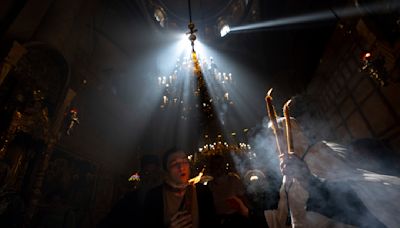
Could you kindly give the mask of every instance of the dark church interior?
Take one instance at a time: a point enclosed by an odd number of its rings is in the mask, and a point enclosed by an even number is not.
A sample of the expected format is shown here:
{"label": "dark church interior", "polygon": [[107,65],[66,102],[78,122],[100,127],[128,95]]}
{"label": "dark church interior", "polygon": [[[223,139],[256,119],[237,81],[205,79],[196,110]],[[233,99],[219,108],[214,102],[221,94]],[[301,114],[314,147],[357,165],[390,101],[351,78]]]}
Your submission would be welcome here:
{"label": "dark church interior", "polygon": [[[166,178],[163,154],[172,147],[184,151],[190,166],[190,183],[211,189],[220,227],[399,227],[400,206],[395,203],[400,197],[400,3],[395,0],[181,0],[1,0],[0,8],[0,227],[142,227],[142,207],[145,203],[146,193]],[[241,186],[232,187],[228,181],[221,187],[225,190],[240,189],[228,197],[231,206],[241,212],[244,204],[245,216],[239,222],[230,214],[220,214],[217,201],[223,198],[216,186],[219,174]],[[294,173],[309,173],[308,188],[301,184],[302,178],[285,171],[286,157],[295,156],[308,170]],[[300,190],[292,196],[299,185],[308,190],[306,207],[300,205]],[[204,227],[204,216],[200,213],[195,221],[193,227]],[[278,211],[286,212],[284,226],[278,222]],[[340,185],[336,196],[330,193]]]}

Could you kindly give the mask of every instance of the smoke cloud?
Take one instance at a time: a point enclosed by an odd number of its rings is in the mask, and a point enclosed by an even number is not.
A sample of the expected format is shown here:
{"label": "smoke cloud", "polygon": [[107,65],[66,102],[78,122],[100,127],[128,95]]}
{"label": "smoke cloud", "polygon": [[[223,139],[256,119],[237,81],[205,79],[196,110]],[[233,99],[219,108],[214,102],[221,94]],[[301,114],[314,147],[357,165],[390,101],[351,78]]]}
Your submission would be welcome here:
{"label": "smoke cloud", "polygon": [[[321,141],[324,137],[329,138],[330,132],[326,122],[318,117],[318,112],[312,113],[316,109],[306,107],[312,107],[312,103],[303,101],[296,104],[302,106],[293,107],[293,112],[297,118],[299,126],[295,120],[292,125],[293,127],[294,145],[297,155],[302,155],[306,150],[305,162],[309,168],[311,180],[307,188],[309,196],[304,206],[308,212],[315,212],[324,216],[332,224],[343,223],[363,227],[396,227],[400,222],[399,214],[400,209],[395,203],[400,196],[400,179],[394,170],[395,166],[388,170],[388,160],[395,158],[393,153],[389,153],[388,149],[370,141],[354,142],[349,150],[348,146],[332,142]],[[272,132],[268,127],[268,118],[264,118],[262,123],[249,131],[249,143],[253,148],[248,156],[232,155],[237,170],[244,179],[249,194],[256,194],[262,192],[276,191],[280,186],[282,178],[279,168],[279,161],[274,138]],[[249,170],[259,170],[265,174],[265,178],[253,178],[253,181],[249,180]],[[317,221],[312,221],[312,217],[302,218],[306,223],[311,224]],[[389,158],[384,156],[376,156],[381,153],[386,154],[393,154]],[[309,144],[311,149],[307,150]]]}

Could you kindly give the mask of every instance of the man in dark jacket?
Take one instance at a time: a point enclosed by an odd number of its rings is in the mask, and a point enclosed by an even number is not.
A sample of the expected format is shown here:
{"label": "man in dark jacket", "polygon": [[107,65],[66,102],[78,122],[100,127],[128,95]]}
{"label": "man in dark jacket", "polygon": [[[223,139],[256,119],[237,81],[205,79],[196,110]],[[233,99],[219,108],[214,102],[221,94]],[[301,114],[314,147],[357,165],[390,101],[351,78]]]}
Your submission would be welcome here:
{"label": "man in dark jacket", "polygon": [[144,205],[144,210],[143,225],[146,227],[163,227],[178,228],[191,227],[195,228],[210,227],[215,227],[216,223],[212,194],[206,186],[200,185],[193,185],[188,183],[190,175],[190,165],[186,154],[182,150],[172,149],[163,154],[163,167],[167,173],[165,180],[163,184],[149,191],[146,197]]}
{"label": "man in dark jacket", "polygon": [[144,199],[148,191],[156,186],[160,185],[162,181],[160,164],[158,156],[149,154],[151,155],[144,155],[141,159],[140,166],[141,164],[140,176],[140,180],[137,186],[133,190],[126,193],[122,199],[117,202],[107,216],[102,220],[98,226],[98,228],[109,228],[140,227],[140,223],[139,222],[142,216]]}

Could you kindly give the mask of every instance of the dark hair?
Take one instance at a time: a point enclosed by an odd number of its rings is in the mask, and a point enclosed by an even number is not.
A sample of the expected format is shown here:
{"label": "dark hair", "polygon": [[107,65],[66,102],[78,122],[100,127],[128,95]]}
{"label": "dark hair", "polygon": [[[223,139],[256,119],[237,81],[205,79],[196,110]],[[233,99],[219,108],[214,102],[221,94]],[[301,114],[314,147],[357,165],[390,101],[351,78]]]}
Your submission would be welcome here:
{"label": "dark hair", "polygon": [[[224,163],[225,159],[224,156],[223,156],[219,154],[215,155],[212,155],[210,158],[210,165],[212,164],[219,165],[223,163]],[[222,168],[220,167],[213,167],[216,168]]]}
{"label": "dark hair", "polygon": [[170,156],[171,155],[177,152],[183,152],[185,151],[179,148],[174,147],[166,151],[163,155],[162,159],[162,163],[163,169],[167,171],[168,159]]}
{"label": "dark hair", "polygon": [[152,164],[158,167],[159,167],[160,163],[159,158],[157,155],[151,154],[146,154],[148,155],[143,155],[141,158],[140,164],[141,168],[142,171],[147,165],[152,165]]}

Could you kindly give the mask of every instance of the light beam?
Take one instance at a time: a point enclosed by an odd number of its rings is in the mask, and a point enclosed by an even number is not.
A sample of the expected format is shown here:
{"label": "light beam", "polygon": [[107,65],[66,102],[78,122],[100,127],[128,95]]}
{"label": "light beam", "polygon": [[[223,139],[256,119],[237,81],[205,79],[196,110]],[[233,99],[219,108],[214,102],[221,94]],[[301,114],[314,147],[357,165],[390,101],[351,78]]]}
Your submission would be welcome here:
{"label": "light beam", "polygon": [[270,28],[306,23],[321,21],[332,20],[336,20],[340,18],[354,17],[355,16],[363,15],[366,11],[362,8],[368,8],[368,13],[378,13],[394,11],[400,7],[400,3],[393,3],[389,9],[387,5],[379,4],[375,4],[365,5],[361,7],[355,7],[340,9],[332,9],[325,11],[308,14],[289,17],[276,19],[257,23],[247,25],[232,27],[230,30],[231,33],[236,32],[252,30]]}

